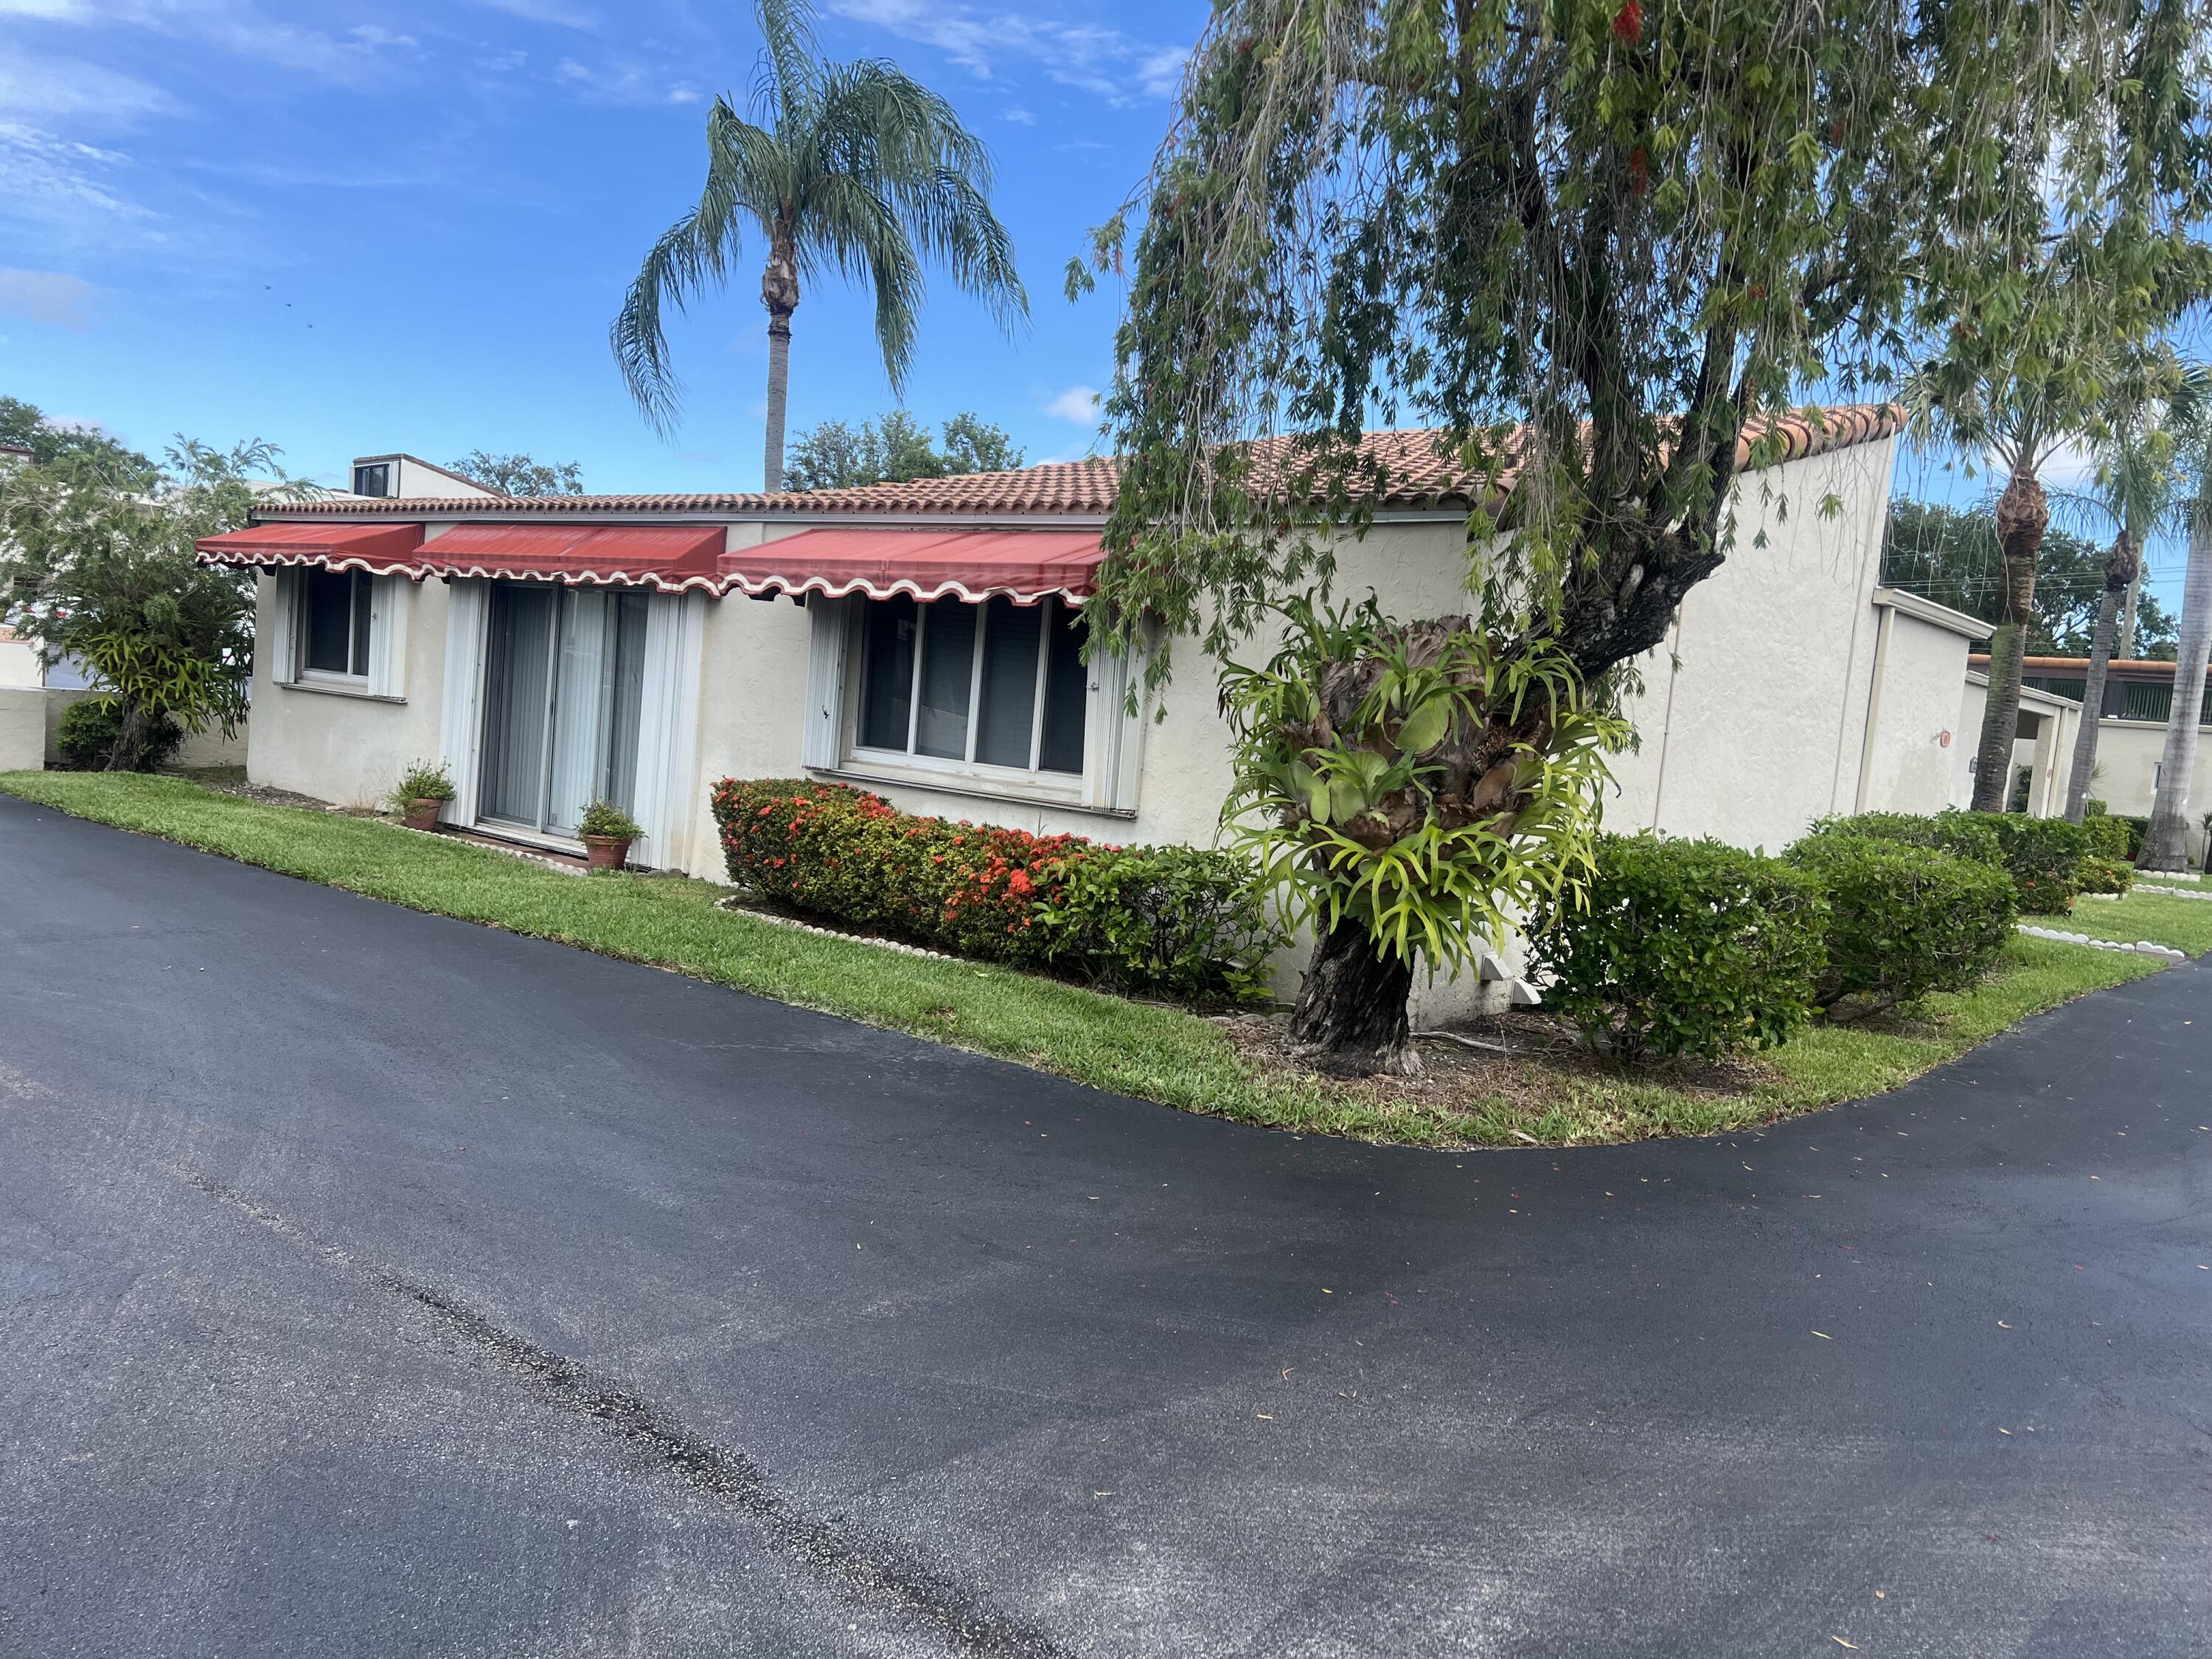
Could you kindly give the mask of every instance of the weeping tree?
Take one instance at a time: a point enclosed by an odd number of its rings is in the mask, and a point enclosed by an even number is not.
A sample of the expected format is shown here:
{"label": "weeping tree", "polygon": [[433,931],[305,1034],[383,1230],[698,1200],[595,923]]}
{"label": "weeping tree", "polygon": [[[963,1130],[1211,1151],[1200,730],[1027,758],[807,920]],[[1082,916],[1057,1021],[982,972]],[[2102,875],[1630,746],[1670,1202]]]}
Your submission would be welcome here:
{"label": "weeping tree", "polygon": [[98,689],[117,700],[120,719],[102,765],[114,770],[149,770],[182,737],[216,726],[229,735],[244,715],[252,658],[255,580],[251,571],[202,567],[194,559],[197,539],[243,526],[257,501],[310,498],[313,487],[283,477],[275,448],[257,440],[223,452],[180,436],[158,468],[118,465],[105,455],[69,454],[0,475],[0,614],[39,644],[48,664],[70,655],[87,665]]}
{"label": "weeping tree", "polygon": [[[1277,671],[1333,709],[1364,685],[1352,712],[1374,769],[1276,803],[1276,818],[1316,918],[1317,950],[1291,1021],[1292,1043],[1344,1070],[1409,1067],[1405,996],[1415,957],[1462,954],[1469,926],[1502,925],[1526,883],[1575,879],[1580,837],[1524,837],[1522,799],[1547,771],[1571,793],[1583,767],[1560,735],[1618,708],[1686,595],[1729,556],[1739,476],[1788,453],[1782,415],[1808,384],[1848,398],[1888,383],[1913,313],[1909,282],[1951,196],[1988,188],[2002,156],[1983,140],[2042,92],[2055,46],[2037,9],[1991,0],[1722,0],[1693,7],[1626,0],[1224,0],[1191,59],[1180,118],[1141,197],[1100,230],[1070,289],[1123,268],[1129,285],[1109,415],[1125,471],[1091,622],[1094,638],[1151,650],[1151,682],[1172,672],[1164,641],[1194,634],[1224,659],[1286,597],[1325,586],[1340,538],[1361,532],[1391,478],[1447,471],[1466,500],[1469,609],[1461,621],[1318,638]],[[1420,641],[1457,661],[1449,732],[1422,750],[1376,690]],[[1304,703],[1242,753],[1241,800],[1268,799],[1256,776],[1301,742]],[[1420,861],[1396,908],[1367,899],[1385,865],[1407,869]],[[1463,756],[1512,764],[1473,794],[1458,793]],[[1486,836],[1449,835],[1462,811],[1481,815]],[[1891,429],[1886,407],[1838,417]],[[1469,908],[1462,895],[1486,886],[1506,902]],[[1423,431],[1362,441],[1363,428],[1404,425]]]}
{"label": "weeping tree", "polygon": [[2122,631],[2131,636],[2148,539],[2176,518],[2185,483],[2176,436],[2191,431],[2212,390],[2212,376],[2202,368],[2158,363],[2155,396],[2147,398],[2133,388],[2123,395],[2106,423],[2107,436],[2098,448],[2090,489],[2069,498],[2081,511],[2111,526],[2114,536],[2094,623],[2079,726],[2069,774],[2065,816],[2073,823],[2083,822],[2096,759],[2107,672],[2116,648],[2131,652],[2132,638],[2121,647]]}
{"label": "weeping tree", "polygon": [[1008,235],[990,207],[991,162],[982,142],[965,128],[949,103],[887,61],[824,62],[816,53],[805,0],[757,0],[756,15],[766,45],[749,120],[722,96],[708,114],[708,173],[697,203],[650,250],[611,330],[611,342],[632,396],[657,429],[670,430],[679,403],[662,313],[723,285],[749,232],[760,240],[763,258],[759,295],[768,313],[769,360],[763,489],[781,489],[792,323],[805,283],[834,272],[873,289],[877,339],[893,390],[902,391],[912,356],[928,259],[944,263],[958,287],[978,298],[1010,329],[1028,310]]}

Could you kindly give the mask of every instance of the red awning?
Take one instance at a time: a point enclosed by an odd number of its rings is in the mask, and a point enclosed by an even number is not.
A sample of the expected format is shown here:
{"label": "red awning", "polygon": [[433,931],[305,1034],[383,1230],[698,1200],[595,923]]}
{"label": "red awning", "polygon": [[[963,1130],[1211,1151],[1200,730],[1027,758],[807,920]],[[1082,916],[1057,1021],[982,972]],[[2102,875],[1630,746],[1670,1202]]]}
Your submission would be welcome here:
{"label": "red awning", "polygon": [[207,565],[282,566],[313,566],[338,570],[365,569],[376,574],[416,574],[411,557],[422,544],[423,527],[420,523],[386,524],[284,522],[258,525],[200,539],[196,544],[199,562]]}
{"label": "red awning", "polygon": [[673,592],[696,588],[718,592],[717,562],[726,544],[726,531],[720,525],[664,526],[462,524],[423,544],[416,558],[427,575],[556,580],[572,584],[647,586]]}
{"label": "red awning", "polygon": [[1056,593],[1078,603],[1091,592],[1103,552],[1096,531],[917,530],[878,528],[817,528],[723,555],[720,562],[722,584],[750,594],[818,592],[831,598],[860,592],[881,599],[902,592],[923,601],[951,595],[973,602],[1001,594],[1027,605]]}
{"label": "red awning", "polygon": [[202,562],[253,565],[305,565],[411,576],[475,577],[653,587],[669,592],[721,590],[716,566],[726,538],[720,526],[662,526],[462,524],[425,541],[422,524],[281,523],[260,525],[201,540],[197,545]]}

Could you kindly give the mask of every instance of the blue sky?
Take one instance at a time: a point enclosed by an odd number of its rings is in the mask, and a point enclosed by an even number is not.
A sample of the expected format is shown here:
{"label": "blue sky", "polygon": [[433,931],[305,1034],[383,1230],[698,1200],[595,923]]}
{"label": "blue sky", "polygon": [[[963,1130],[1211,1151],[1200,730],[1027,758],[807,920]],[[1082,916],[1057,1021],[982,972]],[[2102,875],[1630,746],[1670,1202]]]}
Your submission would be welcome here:
{"label": "blue sky", "polygon": [[[0,0],[0,390],[153,451],[178,430],[222,445],[252,435],[279,443],[293,471],[338,483],[352,455],[403,448],[444,463],[477,447],[580,462],[589,489],[718,491],[759,482],[765,321],[751,273],[671,330],[688,404],[672,442],[658,439],[635,414],[605,343],[606,327],[645,248],[697,196],[708,100],[750,87],[759,43],[744,0],[387,0],[374,8],[279,0]],[[1095,438],[1087,394],[1110,374],[1115,293],[1071,307],[1060,294],[1063,264],[1139,180],[1170,119],[1181,56],[1205,21],[1204,0],[828,0],[818,33],[830,56],[890,56],[951,98],[998,160],[998,200],[1031,295],[1031,326],[1011,340],[944,279],[933,283],[906,405],[928,422],[969,407],[1009,428],[1033,461],[1084,454]],[[793,429],[832,416],[859,420],[892,406],[863,295],[832,281],[810,289],[794,323]],[[1987,487],[1906,454],[1900,493],[1970,499]],[[2181,550],[2169,540],[2152,549],[2153,586],[2178,602]]]}
{"label": "blue sky", "polygon": [[[657,439],[635,415],[606,345],[606,327],[645,249],[698,193],[708,100],[750,87],[758,47],[749,6],[665,0],[389,0],[376,8],[243,0],[0,0],[0,390],[153,449],[178,429],[219,444],[257,435],[280,444],[293,471],[336,483],[351,455],[402,448],[443,462],[476,447],[581,462],[587,487],[605,489],[720,489],[757,485],[765,370],[764,319],[751,274],[671,331],[688,405],[672,443]],[[1032,325],[1011,341],[945,279],[933,283],[907,406],[929,422],[970,407],[1008,428],[1034,460],[1084,453],[1096,428],[1085,396],[1110,373],[1113,295],[1071,307],[1060,293],[1063,264],[1139,179],[1168,121],[1181,55],[1204,19],[1202,5],[1108,6],[1088,0],[844,0],[823,7],[820,44],[831,57],[891,56],[947,95],[996,155],[999,201],[1031,295]],[[793,427],[893,407],[862,294],[833,282],[809,289],[794,324]]]}

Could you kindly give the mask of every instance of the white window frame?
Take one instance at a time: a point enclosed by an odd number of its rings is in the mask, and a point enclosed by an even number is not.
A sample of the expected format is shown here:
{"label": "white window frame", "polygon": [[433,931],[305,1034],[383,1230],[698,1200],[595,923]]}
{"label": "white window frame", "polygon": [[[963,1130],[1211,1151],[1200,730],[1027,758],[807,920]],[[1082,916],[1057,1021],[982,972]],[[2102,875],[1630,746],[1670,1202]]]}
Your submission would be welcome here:
{"label": "white window frame", "polygon": [[[403,702],[407,592],[413,587],[409,577],[358,571],[338,573],[370,584],[368,635],[363,647],[368,672],[360,674],[307,667],[307,646],[310,617],[306,590],[310,568],[297,568],[276,572],[277,593],[274,620],[283,643],[271,672],[276,682],[294,688]],[[348,665],[354,661],[356,642],[349,633]]]}
{"label": "white window frame", "polygon": [[[899,750],[863,746],[858,740],[866,668],[866,596],[830,600],[813,594],[807,603],[815,617],[805,760],[810,770],[863,781],[908,785],[949,793],[1127,817],[1134,816],[1144,719],[1126,714],[1125,701],[1133,665],[1120,654],[1101,655],[1085,666],[1084,765],[1079,773],[994,766],[975,759],[981,722],[981,685],[989,607],[981,602],[970,670],[969,713],[964,755],[954,759],[914,753],[920,713],[920,683],[929,606],[918,603],[907,749]],[[1030,757],[1040,758],[1048,657],[1043,635],[1048,608],[1039,604],[1039,686],[1033,702]]]}
{"label": "white window frame", "polygon": [[[300,683],[348,688],[368,692],[371,677],[367,665],[372,662],[375,634],[375,580],[370,573],[359,570],[335,573],[302,571],[299,579],[299,595],[295,605],[295,662],[297,666],[296,678]],[[349,623],[347,659],[349,665],[357,659],[364,663],[363,672],[358,673],[313,668],[308,664],[308,642],[312,617],[307,590],[314,574],[340,574],[349,580],[347,611]],[[360,614],[357,584],[368,582],[370,587],[368,639],[356,639],[354,633]]]}

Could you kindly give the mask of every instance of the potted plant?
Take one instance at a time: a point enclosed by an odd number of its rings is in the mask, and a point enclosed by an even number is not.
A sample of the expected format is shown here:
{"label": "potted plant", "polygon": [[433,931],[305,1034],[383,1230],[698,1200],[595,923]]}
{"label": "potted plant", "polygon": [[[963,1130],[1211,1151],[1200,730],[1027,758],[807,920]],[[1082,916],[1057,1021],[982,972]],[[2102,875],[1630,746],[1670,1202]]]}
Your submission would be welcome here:
{"label": "potted plant", "polygon": [[611,801],[594,801],[583,813],[579,826],[580,837],[585,844],[590,868],[594,871],[613,871],[623,868],[631,843],[644,833],[636,822]]}
{"label": "potted plant", "polygon": [[457,792],[442,763],[418,762],[410,766],[392,793],[392,799],[407,827],[425,832],[434,830],[441,811],[456,795]]}

